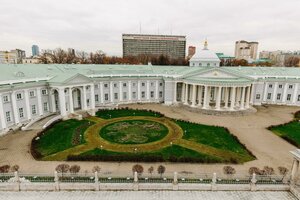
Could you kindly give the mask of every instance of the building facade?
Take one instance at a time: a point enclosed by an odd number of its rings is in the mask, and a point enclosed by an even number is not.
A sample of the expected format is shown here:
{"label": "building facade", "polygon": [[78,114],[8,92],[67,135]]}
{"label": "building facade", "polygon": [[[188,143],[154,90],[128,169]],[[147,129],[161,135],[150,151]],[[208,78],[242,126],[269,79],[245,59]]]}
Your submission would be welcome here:
{"label": "building facade", "polygon": [[262,59],[269,59],[272,63],[273,65],[278,66],[285,66],[289,60],[289,59],[294,58],[298,58],[298,64],[294,62],[295,66],[300,66],[300,51],[283,51],[279,50],[277,51],[263,51],[259,53],[259,58]]}
{"label": "building facade", "polygon": [[133,34],[122,34],[123,46],[123,57],[130,56],[137,56],[141,55],[156,56],[165,55],[172,59],[185,59],[186,45],[186,36],[160,35],[153,35]]}
{"label": "building facade", "polygon": [[32,57],[39,56],[40,54],[38,45],[32,45]]}
{"label": "building facade", "polygon": [[37,64],[17,65],[1,64],[0,68],[2,72],[0,76],[0,131],[3,133],[13,127],[26,125],[32,121],[54,113],[65,118],[79,110],[88,111],[93,114],[99,108],[134,103],[162,103],[168,105],[182,105],[195,110],[204,110],[208,112],[239,112],[248,110],[254,105],[270,104],[300,106],[300,68],[270,67],[220,67],[215,64],[215,56],[210,50],[203,48],[204,54],[194,58],[195,66],[163,66],[141,65],[55,65]]}
{"label": "building facade", "polygon": [[244,59],[248,61],[255,60],[256,60],[257,56],[258,46],[258,42],[249,42],[242,40],[240,41],[236,41],[235,46],[235,58],[238,59]]}
{"label": "building facade", "polygon": [[18,49],[14,49],[16,50],[6,51],[0,51],[0,64],[20,64],[22,63],[22,59],[26,57],[25,51]]}

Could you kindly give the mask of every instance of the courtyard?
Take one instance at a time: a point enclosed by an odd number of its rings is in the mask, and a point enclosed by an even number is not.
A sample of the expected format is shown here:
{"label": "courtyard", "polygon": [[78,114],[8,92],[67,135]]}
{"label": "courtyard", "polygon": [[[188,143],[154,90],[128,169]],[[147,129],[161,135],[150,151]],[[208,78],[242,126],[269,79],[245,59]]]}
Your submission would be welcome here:
{"label": "courtyard", "polygon": [[[288,151],[293,150],[297,148],[266,129],[272,125],[277,125],[291,121],[293,118],[293,113],[297,111],[297,107],[274,106],[262,107],[257,107],[258,112],[254,114],[246,116],[215,116],[203,115],[191,112],[179,107],[172,107],[155,104],[145,104],[143,105],[130,105],[129,107],[135,109],[150,109],[162,113],[167,117],[208,125],[225,127],[245,145],[247,149],[253,153],[257,159],[243,164],[233,165],[239,173],[247,173],[248,169],[253,166],[260,167],[267,165],[275,169],[280,166],[284,166],[290,169],[292,162],[292,157]],[[32,138],[35,137],[38,130],[30,130],[32,131],[19,132],[1,137],[0,142],[1,149],[0,152],[0,162],[11,165],[17,164],[20,165],[20,171],[39,173],[47,173],[54,170],[56,166],[63,162],[57,161],[37,161],[30,155],[30,146]],[[110,173],[126,175],[131,173],[132,163],[126,162],[75,162],[70,162],[81,166],[82,171],[86,170],[91,171],[92,167],[96,165],[100,165],[103,173]],[[196,164],[170,163],[166,162],[165,165],[168,172],[178,171],[179,172],[202,173],[214,173],[212,172],[222,173],[222,168],[225,164]],[[156,167],[160,163],[142,163],[144,167],[148,167],[152,165]]]}

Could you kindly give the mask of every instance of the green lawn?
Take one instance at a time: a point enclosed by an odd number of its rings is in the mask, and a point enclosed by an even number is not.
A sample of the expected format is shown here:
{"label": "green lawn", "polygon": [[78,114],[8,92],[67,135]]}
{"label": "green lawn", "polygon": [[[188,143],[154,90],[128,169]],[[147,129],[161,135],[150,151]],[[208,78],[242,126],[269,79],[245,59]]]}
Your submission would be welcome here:
{"label": "green lawn", "polygon": [[116,152],[98,149],[91,150],[83,153],[77,156],[69,156],[67,160],[81,160],[102,161],[130,161],[153,162],[164,162],[168,161],[173,162],[186,162],[209,163],[214,163],[231,162],[229,161],[225,161],[221,158],[216,157],[204,154],[176,145],[172,145],[172,146],[164,148],[158,151],[154,151],[150,153],[128,153]]}
{"label": "green lawn", "polygon": [[112,123],[102,128],[100,132],[100,136],[106,140],[112,142],[112,143],[125,144],[142,144],[160,140],[161,139],[165,137],[168,133],[168,128],[164,126],[164,125],[157,122],[145,120],[124,120],[124,121]]}
{"label": "green lawn", "polygon": [[277,135],[281,137],[299,148],[300,148],[300,122],[297,120],[290,122],[289,123],[277,126],[272,127],[268,128]]}
{"label": "green lawn", "polygon": [[220,149],[227,150],[242,154],[249,154],[249,153],[245,148],[244,146],[240,144],[236,137],[235,137],[228,132],[228,130],[223,127],[209,126],[208,125],[196,124],[180,121],[176,121],[177,124],[183,129],[184,133],[183,139],[184,139],[211,146]]}
{"label": "green lawn", "polygon": [[118,110],[100,110],[96,113],[96,117],[97,116],[104,119],[116,118],[120,117],[135,116],[146,116],[161,117],[161,114],[155,112],[151,112],[144,110],[138,110],[124,109],[120,109]]}
{"label": "green lawn", "polygon": [[88,127],[93,124],[92,122],[85,120],[80,121],[72,119],[70,119],[70,120],[58,122],[52,127],[44,132],[40,137],[36,144],[36,150],[41,153],[42,156],[46,156],[72,147],[81,144],[85,142],[84,139],[83,134]]}

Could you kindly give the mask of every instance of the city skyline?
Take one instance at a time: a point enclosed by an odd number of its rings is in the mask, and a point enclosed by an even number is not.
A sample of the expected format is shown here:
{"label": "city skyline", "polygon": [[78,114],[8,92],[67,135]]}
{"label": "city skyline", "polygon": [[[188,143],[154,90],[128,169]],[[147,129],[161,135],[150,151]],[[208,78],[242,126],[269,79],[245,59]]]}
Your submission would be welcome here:
{"label": "city skyline", "polygon": [[[162,2],[156,1],[145,1],[141,3],[135,0],[125,1],[116,0],[111,2],[105,1],[100,2],[92,1],[84,5],[79,1],[49,1],[37,2],[32,0],[25,3],[12,0],[2,5],[0,9],[0,21],[3,25],[0,34],[0,42],[2,50],[9,50],[17,48],[26,50],[28,56],[32,44],[37,44],[42,49],[53,49],[59,47],[66,49],[70,47],[88,52],[102,50],[109,55],[122,56],[122,33],[142,33],[146,34],[187,35],[187,46],[202,47],[204,40],[208,39],[210,49],[230,55],[234,55],[234,47],[235,41],[242,40],[256,41],[260,43],[259,50],[298,50],[300,41],[299,31],[300,27],[296,24],[300,14],[293,9],[300,6],[300,2],[296,0],[288,0],[284,5],[276,4],[271,0],[244,2],[242,8],[238,0],[228,0],[226,4],[219,0],[214,0],[209,2],[189,0],[184,2],[167,0]],[[131,8],[129,11],[123,8]],[[10,21],[16,21],[12,25]],[[16,12],[7,12],[13,10]]]}

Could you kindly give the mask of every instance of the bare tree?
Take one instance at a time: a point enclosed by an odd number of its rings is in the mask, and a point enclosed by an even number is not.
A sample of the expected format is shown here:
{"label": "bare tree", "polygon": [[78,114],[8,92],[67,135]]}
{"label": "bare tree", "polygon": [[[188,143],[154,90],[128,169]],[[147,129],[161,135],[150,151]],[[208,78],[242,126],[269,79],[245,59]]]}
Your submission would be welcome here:
{"label": "bare tree", "polygon": [[263,171],[263,175],[265,175],[269,176],[274,174],[275,172],[273,168],[268,166],[264,166]]}
{"label": "bare tree", "polygon": [[236,173],[236,171],[233,167],[229,166],[224,166],[223,169],[223,173],[226,175],[231,176]]}
{"label": "bare tree", "polygon": [[69,170],[71,172],[69,173],[76,174],[80,171],[80,166],[78,165],[72,165]]}
{"label": "bare tree", "polygon": [[15,165],[11,167],[11,170],[12,172],[19,171],[19,167],[20,169],[19,165]]}
{"label": "bare tree", "polygon": [[158,166],[157,170],[158,174],[160,174],[161,178],[164,173],[165,173],[166,169],[165,166],[161,165],[159,166]]}
{"label": "bare tree", "polygon": [[154,167],[152,166],[148,168],[148,172],[151,176],[151,178],[154,170]]}
{"label": "bare tree", "polygon": [[280,166],[279,168],[278,166],[279,174],[283,176],[282,179],[283,180],[288,173],[289,170],[285,167]]}
{"label": "bare tree", "polygon": [[92,170],[93,173],[98,172],[98,174],[101,170],[102,169],[98,166],[94,166]]}
{"label": "bare tree", "polygon": [[259,168],[255,167],[250,167],[248,171],[249,175],[252,175],[254,173],[258,175],[260,175],[261,171]]}
{"label": "bare tree", "polygon": [[0,167],[0,173],[8,173],[10,169],[10,166],[8,165],[4,165]]}
{"label": "bare tree", "polygon": [[69,171],[70,167],[68,164],[59,164],[56,168],[56,170],[57,172],[62,174],[63,177],[64,173],[67,173]]}
{"label": "bare tree", "polygon": [[143,173],[144,169],[141,165],[137,164],[132,167],[132,172],[134,172],[132,173],[137,172],[139,176],[140,175]]}

